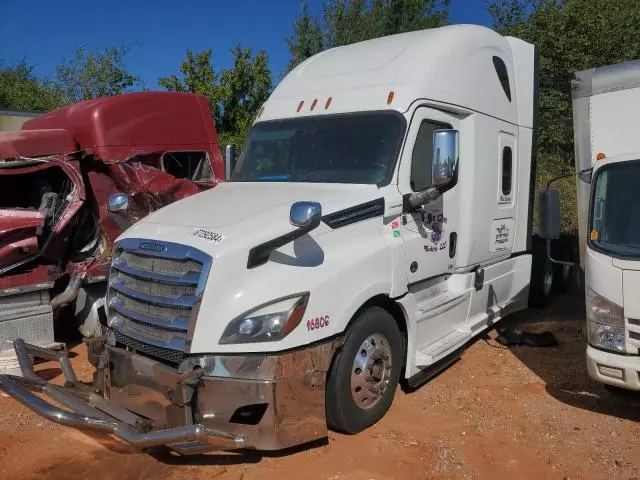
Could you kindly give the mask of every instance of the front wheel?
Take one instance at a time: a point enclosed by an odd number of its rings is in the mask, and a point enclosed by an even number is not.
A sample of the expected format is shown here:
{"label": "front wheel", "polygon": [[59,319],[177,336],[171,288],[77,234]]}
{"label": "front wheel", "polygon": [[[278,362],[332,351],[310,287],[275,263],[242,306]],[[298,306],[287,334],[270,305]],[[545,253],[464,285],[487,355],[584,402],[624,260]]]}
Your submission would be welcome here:
{"label": "front wheel", "polygon": [[402,335],[395,320],[387,311],[380,307],[370,307],[358,315],[348,332],[342,350],[336,354],[327,378],[326,401],[327,424],[334,430],[346,433],[356,433],[374,424],[385,415],[391,405],[398,383],[403,360]]}

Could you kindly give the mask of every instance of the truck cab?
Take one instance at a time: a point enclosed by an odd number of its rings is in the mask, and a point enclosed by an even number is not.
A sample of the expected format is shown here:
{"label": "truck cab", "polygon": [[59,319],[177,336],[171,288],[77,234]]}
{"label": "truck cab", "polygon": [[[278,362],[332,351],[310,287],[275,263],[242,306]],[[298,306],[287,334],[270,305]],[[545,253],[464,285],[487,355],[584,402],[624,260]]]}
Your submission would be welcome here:
{"label": "truck cab", "polygon": [[[0,318],[0,351],[11,350],[11,341],[18,337],[42,346],[54,343],[54,317],[59,317],[62,308],[71,304],[76,324],[83,336],[90,337],[99,332],[102,300],[105,295],[113,242],[131,223],[166,204],[213,187],[224,175],[224,163],[220,153],[210,105],[206,97],[187,93],[163,92],[138,92],[88,100],[30,118],[23,122],[20,130],[0,132]],[[109,206],[109,195],[120,192],[122,203]]]}
{"label": "truck cab", "polygon": [[580,172],[577,183],[581,257],[586,299],[588,343],[587,350],[587,365],[591,377],[607,385],[640,391],[640,303],[635,294],[640,283],[640,207],[635,189],[640,185],[640,142],[636,133],[635,107],[640,101],[640,60],[578,72],[573,83],[573,98],[576,169]]}
{"label": "truck cab", "polygon": [[326,436],[327,427],[354,434],[378,421],[387,412],[399,381],[417,386],[457,359],[468,342],[509,313],[526,308],[530,285],[537,77],[534,46],[479,26],[458,25],[385,37],[329,50],[306,60],[283,79],[260,110],[229,182],[156,211],[129,228],[115,243],[109,280],[106,343],[93,349],[99,387],[110,404],[140,418],[146,433],[119,437],[134,444],[163,443],[184,454],[219,448],[281,449]]}

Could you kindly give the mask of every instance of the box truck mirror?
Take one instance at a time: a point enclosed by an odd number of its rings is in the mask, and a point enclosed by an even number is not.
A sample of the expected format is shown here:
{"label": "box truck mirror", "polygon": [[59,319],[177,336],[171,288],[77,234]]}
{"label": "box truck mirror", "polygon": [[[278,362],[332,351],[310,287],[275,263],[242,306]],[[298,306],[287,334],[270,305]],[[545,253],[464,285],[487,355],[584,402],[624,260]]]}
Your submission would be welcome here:
{"label": "box truck mirror", "polygon": [[560,237],[561,228],[560,215],[560,195],[558,190],[549,188],[540,192],[539,197],[539,213],[538,224],[540,237],[547,239],[556,239]]}
{"label": "box truck mirror", "polygon": [[585,183],[590,184],[592,180],[593,168],[589,168],[578,172],[578,177],[581,181]]}
{"label": "box truck mirror", "polygon": [[448,129],[446,130],[437,130],[434,132],[432,165],[432,185],[439,188],[451,184],[454,180],[457,168],[458,156],[458,130]]}

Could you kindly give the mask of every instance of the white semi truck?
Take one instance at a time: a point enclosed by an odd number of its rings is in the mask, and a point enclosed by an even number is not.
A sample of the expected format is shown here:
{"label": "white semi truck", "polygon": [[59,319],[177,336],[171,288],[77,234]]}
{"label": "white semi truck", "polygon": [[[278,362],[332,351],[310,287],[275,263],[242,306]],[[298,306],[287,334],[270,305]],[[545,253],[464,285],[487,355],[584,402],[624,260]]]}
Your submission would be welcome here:
{"label": "white semi truck", "polygon": [[[467,343],[506,315],[527,307],[532,274],[532,219],[534,194],[537,75],[534,46],[479,26],[456,25],[381,38],[329,50],[306,60],[283,79],[260,111],[229,182],[159,210],[129,228],[115,244],[109,284],[106,342],[95,338],[89,346],[96,371],[94,388],[86,390],[77,382],[65,356],[61,359],[69,384],[65,389],[35,377],[28,356],[56,356],[17,341],[15,347],[23,361],[24,377],[0,376],[0,388],[47,418],[73,427],[106,431],[136,446],[165,445],[181,453],[233,448],[280,449],[327,436],[327,426],[345,432],[356,433],[378,421],[387,412],[399,381],[416,386],[458,358]],[[30,391],[43,391],[68,408],[62,411]],[[120,195],[111,207],[121,213],[126,206]]]}
{"label": "white semi truck", "polygon": [[577,182],[580,243],[580,262],[583,270],[586,299],[588,341],[587,364],[591,377],[607,385],[640,391],[640,276],[640,207],[640,198],[637,190],[640,185],[640,137],[637,130],[637,107],[640,103],[640,60],[578,72],[572,84],[576,168],[579,173]]}

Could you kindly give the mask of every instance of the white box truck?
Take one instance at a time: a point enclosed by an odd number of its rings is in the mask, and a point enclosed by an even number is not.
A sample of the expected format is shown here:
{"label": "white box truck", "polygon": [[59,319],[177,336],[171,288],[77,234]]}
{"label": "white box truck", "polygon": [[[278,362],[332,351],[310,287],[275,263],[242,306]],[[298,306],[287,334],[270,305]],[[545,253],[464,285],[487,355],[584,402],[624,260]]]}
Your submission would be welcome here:
{"label": "white box truck", "polygon": [[587,365],[591,377],[607,385],[640,391],[640,249],[640,198],[636,189],[640,186],[640,137],[637,131],[637,107],[640,103],[640,60],[578,72],[572,86],[576,169],[579,173],[577,183],[580,247],[580,263],[583,271],[586,300],[588,342],[587,351]]}
{"label": "white box truck", "polygon": [[[109,284],[106,341],[93,340],[90,355],[96,368],[95,385],[88,392],[78,384],[66,358],[61,358],[70,386],[59,388],[34,376],[28,356],[53,356],[17,340],[16,349],[23,360],[24,377],[0,376],[0,388],[45,417],[73,427],[106,431],[136,446],[165,445],[183,454],[223,448],[281,449],[327,436],[327,426],[353,434],[377,422],[389,408],[399,381],[416,386],[458,358],[467,343],[509,313],[526,308],[532,277],[532,218],[534,193],[537,74],[534,46],[479,26],[458,25],[386,37],[328,50],[305,61],[284,78],[261,109],[229,182],[155,212],[128,229],[115,244]],[[30,391],[44,391],[69,409],[61,410]]]}

